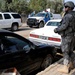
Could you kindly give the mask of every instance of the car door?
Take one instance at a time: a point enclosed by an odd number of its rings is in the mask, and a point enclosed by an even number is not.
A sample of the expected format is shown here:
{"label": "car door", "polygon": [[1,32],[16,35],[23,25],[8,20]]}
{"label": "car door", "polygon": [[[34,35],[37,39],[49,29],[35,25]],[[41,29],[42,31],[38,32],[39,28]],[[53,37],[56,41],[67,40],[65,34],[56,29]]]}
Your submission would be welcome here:
{"label": "car door", "polygon": [[13,21],[11,16],[9,15],[11,14],[6,13],[2,14],[4,15],[4,28],[8,28],[11,27],[12,21]]}
{"label": "car door", "polygon": [[[4,68],[11,67],[13,66],[19,68],[17,69],[21,70],[25,68],[30,65],[30,63],[33,61],[31,60],[30,59],[27,53],[26,52],[28,51],[24,51],[27,49],[27,50],[31,50],[26,47],[28,46],[29,47],[27,42],[26,44],[26,42],[19,39],[15,37],[11,36],[3,36],[5,37],[1,37],[3,38],[1,39],[4,46],[4,52],[5,53],[1,54],[0,59],[0,64],[1,62],[0,66],[2,66],[0,68]],[[23,46],[25,49],[25,50],[23,50]]]}
{"label": "car door", "polygon": [[[15,57],[20,57],[20,62],[22,62],[18,64],[20,64],[18,68],[19,69],[24,70],[25,74],[31,72],[29,71],[33,71],[40,67],[41,61],[41,57],[39,57],[39,54],[38,49],[35,49],[34,45],[33,45],[28,41],[24,39],[24,40],[18,37],[11,37],[13,38],[12,40],[10,36],[9,35],[9,40],[15,44],[16,44],[16,46],[18,50],[18,54],[16,54],[14,55],[15,61],[16,59],[19,63],[19,60]],[[14,50],[15,50],[15,49],[14,48]],[[16,55],[18,56],[15,56]]]}

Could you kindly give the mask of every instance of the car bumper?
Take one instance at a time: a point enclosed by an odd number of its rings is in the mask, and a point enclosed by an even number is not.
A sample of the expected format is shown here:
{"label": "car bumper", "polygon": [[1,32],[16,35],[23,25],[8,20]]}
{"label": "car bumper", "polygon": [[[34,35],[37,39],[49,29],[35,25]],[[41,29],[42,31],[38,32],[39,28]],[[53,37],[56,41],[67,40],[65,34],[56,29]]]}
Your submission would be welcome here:
{"label": "car bumper", "polygon": [[61,43],[49,41],[47,39],[47,41],[39,39],[29,37],[28,39],[34,43],[34,44],[38,45],[42,44],[46,44],[56,48],[60,49],[61,45]]}
{"label": "car bumper", "polygon": [[35,26],[39,25],[39,22],[27,22],[27,25],[31,26]]}

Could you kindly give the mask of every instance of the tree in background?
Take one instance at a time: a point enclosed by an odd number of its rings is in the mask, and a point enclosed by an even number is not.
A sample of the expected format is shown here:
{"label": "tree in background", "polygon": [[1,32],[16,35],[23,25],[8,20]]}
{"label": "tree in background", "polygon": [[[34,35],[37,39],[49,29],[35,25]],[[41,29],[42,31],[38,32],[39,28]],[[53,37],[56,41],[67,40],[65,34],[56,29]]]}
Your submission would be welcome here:
{"label": "tree in background", "polygon": [[8,11],[13,12],[24,13],[22,12],[27,13],[31,11],[28,7],[28,3],[27,0],[0,0],[0,11],[6,11],[4,12]]}
{"label": "tree in background", "polygon": [[44,10],[46,7],[46,0],[30,0],[29,4],[29,8],[33,10],[34,11],[38,12]]}
{"label": "tree in background", "polygon": [[25,0],[11,0],[13,1],[9,4],[8,5],[8,10],[11,11],[21,13],[27,13],[28,10],[27,3]]}
{"label": "tree in background", "polygon": [[50,8],[52,12],[56,13],[60,13],[62,10],[63,5],[62,4],[63,0],[0,0],[0,11],[8,11],[15,12],[28,14],[34,11],[37,12],[44,10],[47,8]]}
{"label": "tree in background", "polygon": [[56,13],[60,13],[62,11],[63,5],[63,0],[47,0],[47,3],[46,8],[50,8],[51,12]]}
{"label": "tree in background", "polygon": [[44,10],[47,8],[50,8],[52,12],[56,13],[60,13],[62,10],[63,5],[62,4],[63,0],[30,0],[29,3],[29,7],[34,11],[35,10],[37,12]]}
{"label": "tree in background", "polygon": [[6,5],[7,5],[5,0],[4,1],[0,0],[0,11],[4,11],[8,8],[7,7]]}
{"label": "tree in background", "polygon": [[12,1],[13,0],[5,0],[9,5]]}

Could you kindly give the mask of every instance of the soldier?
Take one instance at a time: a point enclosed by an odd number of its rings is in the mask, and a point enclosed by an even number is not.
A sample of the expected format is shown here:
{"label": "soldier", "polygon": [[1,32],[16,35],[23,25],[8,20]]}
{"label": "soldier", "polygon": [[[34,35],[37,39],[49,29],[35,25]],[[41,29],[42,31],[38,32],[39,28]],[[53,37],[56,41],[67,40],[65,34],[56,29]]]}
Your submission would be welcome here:
{"label": "soldier", "polygon": [[62,17],[61,25],[54,29],[54,32],[60,34],[62,39],[61,43],[61,47],[63,54],[63,59],[64,57],[63,63],[63,67],[57,71],[59,71],[60,72],[67,73],[71,72],[69,71],[74,68],[73,64],[72,60],[73,62],[73,59],[74,55],[73,57],[74,53],[73,52],[75,40],[74,39],[75,36],[74,35],[73,27],[75,22],[75,19],[73,14],[74,4],[72,1],[69,1],[64,4],[65,10],[65,14],[63,18]]}

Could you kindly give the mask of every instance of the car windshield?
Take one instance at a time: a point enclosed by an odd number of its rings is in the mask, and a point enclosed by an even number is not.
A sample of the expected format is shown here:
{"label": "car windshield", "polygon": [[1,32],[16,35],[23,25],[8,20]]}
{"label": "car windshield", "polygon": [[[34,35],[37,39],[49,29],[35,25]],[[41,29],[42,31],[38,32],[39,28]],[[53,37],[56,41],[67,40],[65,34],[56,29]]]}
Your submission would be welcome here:
{"label": "car windshield", "polygon": [[48,22],[46,26],[59,26],[60,24],[60,22]]}
{"label": "car windshield", "polygon": [[34,16],[42,17],[45,17],[46,13],[38,13]]}

